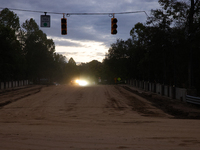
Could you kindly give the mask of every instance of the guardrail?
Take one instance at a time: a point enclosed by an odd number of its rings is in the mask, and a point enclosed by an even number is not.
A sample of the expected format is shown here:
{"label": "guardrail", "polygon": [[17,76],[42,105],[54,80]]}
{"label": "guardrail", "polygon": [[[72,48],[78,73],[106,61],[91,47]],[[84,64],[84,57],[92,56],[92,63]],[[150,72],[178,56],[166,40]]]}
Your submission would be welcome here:
{"label": "guardrail", "polygon": [[186,95],[186,102],[195,104],[200,105],[200,97],[196,97],[188,95]]}

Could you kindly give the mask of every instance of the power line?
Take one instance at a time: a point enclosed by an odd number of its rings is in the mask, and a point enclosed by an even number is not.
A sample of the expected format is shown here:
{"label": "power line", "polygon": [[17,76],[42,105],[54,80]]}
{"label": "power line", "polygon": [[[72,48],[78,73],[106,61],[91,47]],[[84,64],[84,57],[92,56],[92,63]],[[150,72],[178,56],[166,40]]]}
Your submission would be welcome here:
{"label": "power line", "polygon": [[76,15],[102,15],[115,14],[125,14],[136,13],[140,13],[145,11],[134,11],[132,12],[124,12],[110,13],[67,13],[65,14]]}
{"label": "power line", "polygon": [[[21,11],[30,12],[39,13],[43,13],[47,14],[45,13],[52,14],[66,14],[67,16],[74,15],[107,15],[120,14],[124,14],[139,13],[145,13],[146,16],[149,17],[147,13],[144,11],[138,11],[124,12],[109,13],[68,13],[54,12],[46,12],[42,11],[28,10],[22,9],[8,8],[10,10]],[[0,7],[0,9],[6,9],[1,7]]]}
{"label": "power line", "polygon": [[[21,11],[30,12],[39,13],[43,13],[56,14],[62,14],[64,13],[51,12],[37,11],[31,10],[19,9],[11,8],[7,8],[10,10]],[[0,7],[0,9],[6,9],[1,7]]]}

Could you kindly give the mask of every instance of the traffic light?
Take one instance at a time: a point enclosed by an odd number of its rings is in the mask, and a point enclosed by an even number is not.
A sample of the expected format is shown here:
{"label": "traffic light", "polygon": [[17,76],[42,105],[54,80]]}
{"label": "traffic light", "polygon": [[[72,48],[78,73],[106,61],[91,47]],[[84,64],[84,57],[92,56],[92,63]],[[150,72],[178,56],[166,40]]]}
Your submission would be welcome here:
{"label": "traffic light", "polygon": [[62,18],[61,21],[61,33],[62,35],[66,35],[67,33],[67,19],[66,18]]}
{"label": "traffic light", "polygon": [[117,34],[117,24],[118,20],[115,18],[111,18],[111,34]]}

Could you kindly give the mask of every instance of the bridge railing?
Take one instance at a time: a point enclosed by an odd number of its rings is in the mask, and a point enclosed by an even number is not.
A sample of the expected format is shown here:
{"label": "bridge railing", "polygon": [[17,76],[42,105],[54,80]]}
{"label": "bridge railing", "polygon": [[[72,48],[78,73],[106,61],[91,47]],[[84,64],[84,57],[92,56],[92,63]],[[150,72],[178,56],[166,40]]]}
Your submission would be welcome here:
{"label": "bridge railing", "polygon": [[188,95],[186,95],[186,102],[195,104],[200,105],[200,97],[196,97]]}
{"label": "bridge railing", "polygon": [[144,89],[142,90],[148,91],[168,97],[173,99],[177,99],[186,102],[200,105],[200,97],[196,97],[188,95],[187,94],[187,89],[183,88],[181,88],[173,86],[164,85],[159,83],[154,83],[146,81],[142,81],[133,79],[127,81],[127,84],[131,85],[137,88]]}
{"label": "bridge railing", "polygon": [[0,90],[8,89],[11,88],[25,86],[29,84],[29,81],[27,80],[21,80],[19,81],[12,81],[4,82],[0,82]]}

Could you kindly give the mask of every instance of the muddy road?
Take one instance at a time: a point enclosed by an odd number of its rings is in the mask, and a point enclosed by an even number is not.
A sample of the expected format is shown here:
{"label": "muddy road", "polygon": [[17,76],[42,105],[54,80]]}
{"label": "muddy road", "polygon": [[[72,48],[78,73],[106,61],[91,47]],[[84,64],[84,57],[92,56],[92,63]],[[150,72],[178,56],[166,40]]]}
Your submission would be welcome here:
{"label": "muddy road", "polygon": [[160,104],[155,102],[159,101],[159,97],[153,98],[147,98],[134,92],[133,87],[110,85],[103,85],[83,87],[66,85],[52,86],[47,87],[41,86],[36,86],[3,92],[0,93],[0,149],[5,150],[77,150],[95,150],[93,149],[104,150],[106,149],[111,150],[121,149],[130,150],[148,150],[152,149],[169,150],[199,150],[200,144],[200,121],[198,117],[200,113],[200,108],[176,103],[171,100],[166,104],[166,100],[160,99]]}

